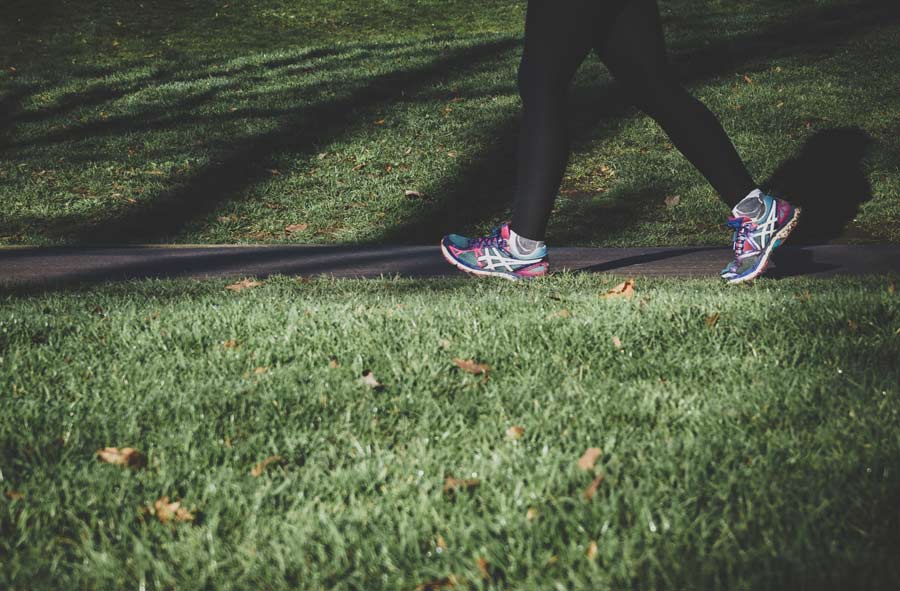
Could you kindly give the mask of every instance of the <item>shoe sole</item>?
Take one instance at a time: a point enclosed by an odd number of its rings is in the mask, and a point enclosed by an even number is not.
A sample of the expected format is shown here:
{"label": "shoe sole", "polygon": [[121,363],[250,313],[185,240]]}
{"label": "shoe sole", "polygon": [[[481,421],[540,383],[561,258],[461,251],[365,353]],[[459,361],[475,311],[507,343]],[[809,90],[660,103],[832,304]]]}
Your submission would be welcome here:
{"label": "shoe sole", "polygon": [[801,207],[795,207],[791,220],[777,233],[764,252],[762,260],[758,266],[752,272],[747,275],[727,280],[728,284],[737,284],[753,280],[764,273],[768,265],[770,257],[773,251],[782,244],[796,227],[802,211]]}
{"label": "shoe sole", "polygon": [[442,254],[446,261],[465,273],[480,277],[501,277],[507,280],[514,281],[519,281],[525,279],[525,278],[510,273],[478,270],[467,266],[457,261],[449,252],[442,241],[440,244]]}

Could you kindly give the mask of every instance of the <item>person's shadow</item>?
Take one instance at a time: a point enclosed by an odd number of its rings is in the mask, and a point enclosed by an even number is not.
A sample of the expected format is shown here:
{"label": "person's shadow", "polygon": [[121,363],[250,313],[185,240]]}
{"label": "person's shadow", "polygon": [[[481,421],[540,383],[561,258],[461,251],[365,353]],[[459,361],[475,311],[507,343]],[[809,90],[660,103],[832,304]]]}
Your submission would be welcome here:
{"label": "person's shadow", "polygon": [[855,218],[862,204],[872,198],[872,189],[862,167],[864,158],[872,140],[866,132],[858,128],[836,128],[817,132],[807,140],[797,157],[785,161],[765,184],[766,189],[773,194],[784,198],[803,209],[798,226],[789,239],[790,245],[821,244],[829,242],[844,235],[849,223]]}

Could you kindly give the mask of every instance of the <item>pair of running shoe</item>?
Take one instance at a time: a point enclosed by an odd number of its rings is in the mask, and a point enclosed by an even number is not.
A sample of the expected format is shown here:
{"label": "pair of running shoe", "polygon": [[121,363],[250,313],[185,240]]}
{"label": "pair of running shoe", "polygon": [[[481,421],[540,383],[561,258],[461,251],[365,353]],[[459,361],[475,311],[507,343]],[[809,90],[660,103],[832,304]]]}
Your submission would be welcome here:
{"label": "pair of running shoe", "polygon": [[[720,276],[729,283],[739,283],[753,280],[765,271],[773,251],[783,243],[796,226],[801,210],[784,200],[766,194],[763,198],[764,210],[756,219],[734,211],[727,224],[733,231],[733,247],[734,259],[720,272]],[[441,242],[441,250],[446,260],[461,270],[477,276],[497,276],[512,280],[528,279],[546,275],[549,270],[549,260],[546,246],[542,246],[527,257],[517,257],[509,249],[510,231],[508,221],[495,228],[488,236],[471,238],[455,234],[446,235]]]}

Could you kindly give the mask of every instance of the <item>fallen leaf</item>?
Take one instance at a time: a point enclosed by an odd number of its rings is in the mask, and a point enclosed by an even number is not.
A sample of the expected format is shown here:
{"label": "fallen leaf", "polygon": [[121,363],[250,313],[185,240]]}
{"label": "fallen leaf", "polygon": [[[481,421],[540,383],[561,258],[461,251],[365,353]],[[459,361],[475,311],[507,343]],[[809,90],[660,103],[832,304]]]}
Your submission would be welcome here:
{"label": "fallen leaf", "polygon": [[95,452],[101,461],[114,465],[119,465],[137,469],[145,467],[147,463],[146,457],[140,452],[133,448],[128,447],[120,449],[115,447],[106,447]]}
{"label": "fallen leaf", "polygon": [[448,548],[446,543],[444,539],[440,534],[436,538],[436,547],[442,549],[440,550],[446,551]]}
{"label": "fallen leaf", "polygon": [[230,214],[232,215],[218,217],[217,220],[222,223],[233,223],[238,221],[238,217],[234,214]]}
{"label": "fallen leaf", "polygon": [[11,500],[15,501],[24,499],[24,495],[20,492],[12,489],[5,490],[5,496]]}
{"label": "fallen leaf", "polygon": [[476,375],[487,375],[490,369],[488,365],[484,364],[480,364],[471,359],[465,360],[458,358],[454,358],[453,361],[459,368],[466,372]]}
{"label": "fallen leaf", "polygon": [[589,471],[593,469],[597,461],[602,456],[602,449],[595,447],[589,447],[584,453],[578,461],[577,466],[582,470]]}
{"label": "fallen leaf", "polygon": [[550,566],[555,564],[559,562],[559,557],[556,555],[552,555],[546,560],[546,565]]}
{"label": "fallen leaf", "polygon": [[598,552],[598,546],[596,542],[592,540],[588,546],[586,551],[586,555],[589,560],[593,560],[596,556]]}
{"label": "fallen leaf", "polygon": [[457,157],[457,153],[453,151],[449,151],[448,153],[447,151],[447,156],[452,158],[456,158]]}
{"label": "fallen leaf", "polygon": [[224,348],[230,349],[234,349],[239,347],[239,343],[234,339],[230,339],[228,340],[227,340],[222,343]]}
{"label": "fallen leaf", "polygon": [[282,174],[279,170],[275,169],[267,169],[267,172],[274,176],[279,176]]}
{"label": "fallen leaf", "polygon": [[634,279],[629,279],[612,288],[604,294],[600,294],[602,298],[613,298],[617,297],[632,298],[634,297]]}
{"label": "fallen leaf", "polygon": [[408,155],[411,154],[413,148],[409,147],[404,151],[404,155]]}
{"label": "fallen leaf", "polygon": [[531,507],[533,508],[529,508],[526,512],[526,517],[527,521],[534,521],[539,515],[539,511],[535,508]]}
{"label": "fallen leaf", "polygon": [[253,372],[257,375],[262,375],[268,372],[268,367],[264,367],[260,366],[261,367],[256,367]]}
{"label": "fallen leaf", "polygon": [[320,153],[317,155],[317,159],[321,160],[325,158],[328,154],[327,152],[322,152],[324,153]]}
{"label": "fallen leaf", "polygon": [[362,375],[360,381],[365,385],[373,389],[379,389],[383,388],[383,384],[382,384],[375,378],[374,373],[370,370],[365,370]]}
{"label": "fallen leaf", "polygon": [[552,313],[548,315],[548,319],[559,318],[565,319],[571,317],[571,312],[567,309],[563,309]]}
{"label": "fallen leaf", "polygon": [[180,501],[169,502],[169,496],[164,496],[154,502],[152,512],[160,522],[164,524],[173,520],[177,522],[190,522],[194,521],[195,517],[190,511],[183,507]]}
{"label": "fallen leaf", "polygon": [[459,583],[459,579],[453,575],[439,579],[437,579],[421,584],[416,587],[416,591],[434,591],[442,589],[456,587]]}
{"label": "fallen leaf", "polygon": [[450,348],[451,342],[447,339],[442,339],[444,338],[440,339],[439,338],[438,344],[441,349],[446,350]]}
{"label": "fallen leaf", "polygon": [[297,224],[290,224],[285,227],[285,231],[289,233],[293,233],[305,231],[308,227],[308,224],[302,223]]}
{"label": "fallen leaf", "polygon": [[385,123],[385,119],[375,120],[374,123],[376,125],[382,125]]}
{"label": "fallen leaf", "polygon": [[747,75],[745,74],[743,77],[746,83],[751,84],[753,84],[753,80]]}
{"label": "fallen leaf", "polygon": [[251,470],[251,475],[254,477],[260,477],[265,471],[268,466],[275,463],[281,463],[285,460],[282,456],[278,455],[275,455],[268,457],[255,465]]}
{"label": "fallen leaf", "polygon": [[850,332],[854,332],[854,333],[858,331],[859,327],[857,322],[853,320],[848,320],[847,323],[848,329]]}
{"label": "fallen leaf", "polygon": [[888,284],[887,288],[887,292],[890,294],[894,294],[896,291],[896,285],[894,281],[892,281]]}
{"label": "fallen leaf", "polygon": [[336,357],[332,357],[329,361],[328,365],[330,369],[335,369],[341,366],[340,365],[340,364]]}
{"label": "fallen leaf", "polygon": [[405,189],[404,194],[407,198],[425,198],[425,194],[419,191],[413,190],[406,190]]}
{"label": "fallen leaf", "polygon": [[451,476],[446,476],[442,491],[446,494],[452,494],[456,492],[468,492],[473,490],[480,485],[480,480],[476,479],[457,479]]}
{"label": "fallen leaf", "polygon": [[225,289],[230,291],[237,292],[243,291],[243,290],[256,287],[263,285],[263,283],[258,281],[247,278],[240,281],[236,283],[226,286]]}
{"label": "fallen leaf", "polygon": [[588,501],[592,500],[596,494],[597,491],[604,480],[604,474],[598,474],[591,483],[585,490],[583,494],[584,499]]}
{"label": "fallen leaf", "polygon": [[489,579],[491,578],[489,570],[489,562],[483,557],[477,557],[476,564],[478,569],[483,579]]}
{"label": "fallen leaf", "polygon": [[680,195],[669,195],[664,200],[665,206],[668,208],[672,208],[678,206],[680,203]]}
{"label": "fallen leaf", "polygon": [[510,439],[515,440],[520,439],[524,435],[525,431],[524,427],[518,426],[510,426],[506,431],[506,436]]}
{"label": "fallen leaf", "polygon": [[614,347],[618,349],[622,349],[622,343],[618,336],[612,336],[612,341],[614,345]]}
{"label": "fallen leaf", "polygon": [[716,326],[719,320],[720,316],[719,312],[715,312],[705,317],[705,324],[710,328]]}

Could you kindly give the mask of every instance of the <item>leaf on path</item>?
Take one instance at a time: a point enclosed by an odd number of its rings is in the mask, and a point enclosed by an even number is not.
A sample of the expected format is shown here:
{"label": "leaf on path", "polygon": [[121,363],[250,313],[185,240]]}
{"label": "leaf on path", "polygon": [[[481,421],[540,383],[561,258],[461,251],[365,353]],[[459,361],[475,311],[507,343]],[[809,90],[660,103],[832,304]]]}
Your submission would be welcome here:
{"label": "leaf on path", "polygon": [[196,517],[178,501],[170,502],[168,496],[164,496],[155,501],[151,512],[160,522],[164,524],[170,521],[181,522],[193,522]]}
{"label": "leaf on path", "polygon": [[234,339],[225,340],[222,344],[224,348],[231,349],[235,349],[240,347],[239,343]]}
{"label": "leaf on path", "polygon": [[308,228],[308,224],[302,223],[296,224],[290,224],[285,227],[285,231],[289,233],[295,233],[304,231]]}
{"label": "leaf on path", "polygon": [[455,575],[451,575],[440,579],[437,579],[421,584],[416,587],[416,591],[436,591],[442,589],[452,588],[457,586],[461,583]]}
{"label": "leaf on path", "polygon": [[279,464],[284,462],[284,458],[279,455],[274,455],[269,457],[268,457],[263,460],[255,465],[251,470],[251,475],[254,477],[259,477],[266,471],[267,467],[273,464]]}
{"label": "leaf on path", "polygon": [[459,368],[468,373],[475,375],[487,375],[490,369],[488,365],[478,363],[471,359],[466,360],[459,358],[454,358],[453,361]]}
{"label": "leaf on path", "polygon": [[593,560],[596,556],[598,552],[598,546],[596,541],[592,540],[589,544],[586,551],[586,555],[589,560]]}
{"label": "leaf on path", "polygon": [[226,286],[225,289],[230,291],[237,292],[243,291],[243,290],[256,287],[263,285],[263,283],[252,279],[246,278],[236,283]]}
{"label": "leaf on path", "polygon": [[595,447],[591,447],[586,449],[586,450],[577,463],[578,468],[582,470],[589,471],[593,469],[597,461],[602,456],[602,449]]}
{"label": "leaf on path", "polygon": [[520,439],[524,435],[525,431],[524,427],[520,426],[510,426],[506,431],[506,436],[510,439],[515,440]]}
{"label": "leaf on path", "polygon": [[533,521],[539,517],[539,512],[536,508],[530,507],[526,512],[526,520],[530,522]]}
{"label": "leaf on path", "polygon": [[404,194],[407,198],[411,198],[415,199],[417,198],[422,199],[426,197],[424,193],[414,190],[404,190]]}
{"label": "leaf on path", "polygon": [[370,370],[365,370],[362,375],[360,380],[363,384],[371,388],[376,390],[380,389],[384,387],[375,377],[373,372]]}
{"label": "leaf on path", "polygon": [[585,490],[583,493],[583,496],[586,501],[592,500],[596,494],[600,486],[603,482],[605,477],[603,474],[598,474],[591,483]]}
{"label": "leaf on path", "polygon": [[12,489],[5,490],[5,495],[9,500],[15,501],[24,499],[24,495],[20,492]]}
{"label": "leaf on path", "polygon": [[681,199],[680,195],[672,195],[665,197],[664,202],[667,208],[673,208],[679,205]]}
{"label": "leaf on path", "polygon": [[717,311],[705,317],[705,323],[707,327],[712,328],[716,326],[720,318],[720,314]]}
{"label": "leaf on path", "polygon": [[602,298],[614,298],[619,297],[630,298],[634,298],[634,279],[632,278],[621,283],[612,288],[604,294],[600,294]]}
{"label": "leaf on path", "polygon": [[612,341],[614,345],[614,347],[618,349],[622,349],[622,343],[619,337],[617,336],[612,336]]}
{"label": "leaf on path", "polygon": [[128,447],[120,449],[115,447],[107,447],[96,451],[96,454],[101,461],[114,465],[118,465],[138,469],[146,466],[147,460],[145,455],[133,448]]}
{"label": "leaf on path", "polygon": [[457,492],[471,492],[480,485],[480,480],[476,479],[457,479],[451,476],[446,476],[442,491],[446,494],[451,495]]}

